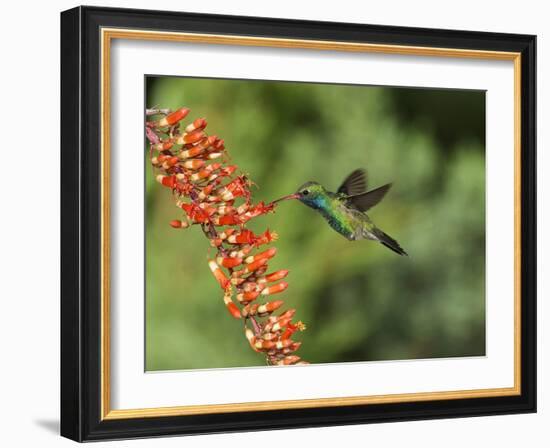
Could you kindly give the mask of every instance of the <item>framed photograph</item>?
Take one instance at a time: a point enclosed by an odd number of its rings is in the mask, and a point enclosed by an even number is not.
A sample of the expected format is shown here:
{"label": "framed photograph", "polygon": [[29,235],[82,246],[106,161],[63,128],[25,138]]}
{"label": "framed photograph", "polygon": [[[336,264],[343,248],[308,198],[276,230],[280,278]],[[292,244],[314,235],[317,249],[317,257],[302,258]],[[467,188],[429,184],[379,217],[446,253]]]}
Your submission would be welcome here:
{"label": "framed photograph", "polygon": [[80,7],[61,13],[61,176],[62,222],[61,434],[76,441],[536,412],[536,355],[535,36],[104,8]]}

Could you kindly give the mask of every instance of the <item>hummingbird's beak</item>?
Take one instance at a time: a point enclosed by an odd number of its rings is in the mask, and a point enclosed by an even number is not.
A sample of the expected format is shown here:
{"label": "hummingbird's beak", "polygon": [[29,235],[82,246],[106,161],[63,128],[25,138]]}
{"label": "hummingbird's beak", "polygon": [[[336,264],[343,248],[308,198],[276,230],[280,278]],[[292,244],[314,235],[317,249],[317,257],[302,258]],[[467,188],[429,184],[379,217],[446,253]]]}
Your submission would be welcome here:
{"label": "hummingbird's beak", "polygon": [[292,199],[297,199],[301,196],[298,195],[300,194],[295,193],[285,196],[273,201],[272,203],[277,203],[281,201]]}

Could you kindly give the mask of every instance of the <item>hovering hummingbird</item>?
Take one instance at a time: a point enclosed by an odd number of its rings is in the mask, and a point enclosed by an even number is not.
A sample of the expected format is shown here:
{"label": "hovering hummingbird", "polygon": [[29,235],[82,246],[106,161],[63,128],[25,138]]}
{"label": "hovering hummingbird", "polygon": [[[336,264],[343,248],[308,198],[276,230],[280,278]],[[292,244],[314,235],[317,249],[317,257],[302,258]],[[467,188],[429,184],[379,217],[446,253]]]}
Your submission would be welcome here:
{"label": "hovering hummingbird", "polygon": [[381,230],[377,228],[365,212],[380,202],[392,185],[387,184],[367,192],[367,184],[366,171],[359,169],[352,172],[344,181],[336,193],[327,190],[319,183],[310,181],[304,184],[293,194],[282,197],[274,202],[291,199],[296,199],[319,212],[327,221],[332,228],[351,241],[363,239],[375,240],[400,255],[409,255],[400,247],[399,243]]}

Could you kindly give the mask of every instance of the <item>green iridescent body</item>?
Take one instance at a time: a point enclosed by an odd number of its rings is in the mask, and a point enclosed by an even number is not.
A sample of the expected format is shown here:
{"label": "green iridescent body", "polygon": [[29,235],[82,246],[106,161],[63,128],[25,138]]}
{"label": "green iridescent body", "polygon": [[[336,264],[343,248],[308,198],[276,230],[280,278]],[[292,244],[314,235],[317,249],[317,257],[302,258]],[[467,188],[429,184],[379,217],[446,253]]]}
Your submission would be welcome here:
{"label": "green iridescent body", "polygon": [[376,239],[371,232],[374,227],[373,223],[366,214],[352,208],[347,205],[344,195],[333,193],[325,190],[314,196],[311,201],[306,204],[319,211],[333,229],[344,236],[349,240],[366,239]]}

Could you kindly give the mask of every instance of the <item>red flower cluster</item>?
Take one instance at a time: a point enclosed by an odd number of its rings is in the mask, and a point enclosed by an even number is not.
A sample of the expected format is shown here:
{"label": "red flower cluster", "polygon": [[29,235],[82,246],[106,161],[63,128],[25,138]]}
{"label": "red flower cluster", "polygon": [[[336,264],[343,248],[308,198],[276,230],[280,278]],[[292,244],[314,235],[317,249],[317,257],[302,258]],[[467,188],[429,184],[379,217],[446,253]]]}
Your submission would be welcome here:
{"label": "red flower cluster", "polygon": [[[282,299],[258,303],[260,297],[270,297],[287,289],[288,283],[282,280],[288,275],[287,269],[268,273],[268,261],[276,255],[276,248],[259,249],[277,239],[277,234],[269,230],[257,235],[245,227],[246,223],[256,217],[273,211],[276,204],[252,203],[250,188],[252,182],[244,175],[237,175],[237,166],[226,164],[227,158],[223,139],[205,134],[207,123],[204,118],[198,118],[182,129],[181,122],[189,113],[189,109],[183,108],[173,111],[163,109],[147,109],[147,116],[161,118],[146,122],[146,135],[150,145],[150,158],[152,166],[158,170],[157,181],[172,191],[176,199],[176,205],[184,212],[184,217],[170,222],[172,228],[183,229],[198,224],[217,252],[216,257],[208,261],[210,269],[224,292],[224,303],[232,317],[245,320],[245,335],[254,351],[265,353],[269,365],[307,364],[294,354],[302,344],[291,339],[294,332],[306,329],[301,322],[291,323],[296,310],[290,309],[279,314],[274,313],[284,305]],[[234,296],[239,305],[233,301]]]}

